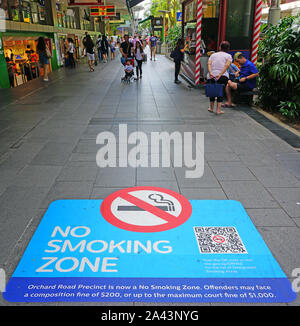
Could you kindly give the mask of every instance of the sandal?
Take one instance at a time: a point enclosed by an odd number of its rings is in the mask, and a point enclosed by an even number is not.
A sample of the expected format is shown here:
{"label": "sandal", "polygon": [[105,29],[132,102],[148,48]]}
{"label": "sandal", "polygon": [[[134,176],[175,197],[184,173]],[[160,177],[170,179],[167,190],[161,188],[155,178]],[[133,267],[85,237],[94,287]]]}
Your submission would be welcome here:
{"label": "sandal", "polygon": [[231,104],[232,105],[228,104],[225,103],[225,104],[220,105],[223,107],[229,108],[233,108],[235,107]]}
{"label": "sandal", "polygon": [[208,111],[212,113],[214,113],[214,111],[212,109],[208,108]]}
{"label": "sandal", "polygon": [[224,114],[224,111],[219,111],[221,112],[216,112],[216,115],[219,115]]}

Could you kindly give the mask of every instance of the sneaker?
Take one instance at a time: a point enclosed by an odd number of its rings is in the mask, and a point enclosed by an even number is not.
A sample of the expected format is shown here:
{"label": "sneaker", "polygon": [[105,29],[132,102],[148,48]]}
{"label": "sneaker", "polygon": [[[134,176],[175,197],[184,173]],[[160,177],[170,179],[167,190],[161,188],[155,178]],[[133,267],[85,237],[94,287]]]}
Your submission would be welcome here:
{"label": "sneaker", "polygon": [[43,81],[48,82],[50,80],[48,78],[44,78]]}
{"label": "sneaker", "polygon": [[177,83],[175,84],[181,84],[181,81],[178,80],[173,82]]}

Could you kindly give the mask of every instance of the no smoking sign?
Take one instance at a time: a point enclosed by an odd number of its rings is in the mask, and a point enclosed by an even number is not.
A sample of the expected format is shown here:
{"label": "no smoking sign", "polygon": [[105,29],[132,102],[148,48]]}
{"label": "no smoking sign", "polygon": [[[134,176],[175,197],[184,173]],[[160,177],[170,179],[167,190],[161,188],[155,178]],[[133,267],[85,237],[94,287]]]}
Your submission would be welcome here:
{"label": "no smoking sign", "polygon": [[192,207],[189,201],[183,196],[171,190],[157,187],[135,187],[123,189],[112,194],[103,201],[101,207],[101,213],[105,220],[116,227],[129,231],[138,232],[157,232],[166,231],[178,227],[188,220],[192,213]]}

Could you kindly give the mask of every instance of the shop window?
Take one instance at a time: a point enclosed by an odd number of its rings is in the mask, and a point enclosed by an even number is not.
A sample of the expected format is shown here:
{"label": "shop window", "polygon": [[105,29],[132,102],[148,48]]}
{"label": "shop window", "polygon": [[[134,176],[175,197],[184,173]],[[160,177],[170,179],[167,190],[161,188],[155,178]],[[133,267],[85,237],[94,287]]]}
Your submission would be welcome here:
{"label": "shop window", "polygon": [[230,41],[231,45],[231,48],[236,50],[241,49],[249,49],[251,46],[252,30],[254,29],[252,28],[255,0],[228,0],[227,22],[226,33],[226,39]]}
{"label": "shop window", "polygon": [[22,19],[20,10],[19,5],[19,0],[10,0],[9,2],[8,0],[9,12],[9,18],[14,21],[21,21]]}
{"label": "shop window", "polygon": [[32,22],[31,13],[31,9],[30,2],[28,1],[21,1],[20,4],[20,10],[22,15],[23,21],[23,22],[27,23],[31,23]]}
{"label": "shop window", "polygon": [[219,16],[220,0],[204,0],[203,3],[203,18],[218,18]]}
{"label": "shop window", "polygon": [[9,19],[8,1],[9,0],[0,0],[0,19]]}

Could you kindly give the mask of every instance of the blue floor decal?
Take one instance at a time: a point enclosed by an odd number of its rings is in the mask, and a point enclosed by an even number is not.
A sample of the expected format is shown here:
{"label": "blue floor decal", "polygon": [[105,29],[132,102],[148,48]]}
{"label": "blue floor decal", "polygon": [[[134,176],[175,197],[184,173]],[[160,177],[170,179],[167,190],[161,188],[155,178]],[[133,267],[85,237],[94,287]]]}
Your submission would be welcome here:
{"label": "blue floor decal", "polygon": [[[235,201],[195,200],[189,201],[191,208],[190,217],[181,215],[183,209],[188,209],[181,195],[173,200],[174,207],[169,206],[173,192],[166,192],[164,200],[169,205],[159,219],[158,208],[151,209],[149,200],[143,205],[143,196],[131,191],[132,196],[139,197],[140,202],[133,203],[131,198],[111,198],[111,214],[122,222],[121,227],[116,226],[107,216],[103,217],[105,203],[101,200],[60,200],[51,204],[32,238],[3,295],[6,300],[11,302],[94,301],[195,302],[290,302],[296,299],[296,294],[293,290],[290,283],[274,258],[240,203]],[[162,231],[149,232],[148,228],[154,223],[158,225],[171,224]],[[136,232],[126,229],[130,223],[145,227],[145,231]],[[182,218],[181,223],[174,223],[169,220]],[[135,205],[143,208],[137,209],[126,209]],[[121,203],[128,205],[118,211]],[[125,209],[127,214],[122,215]]]}

